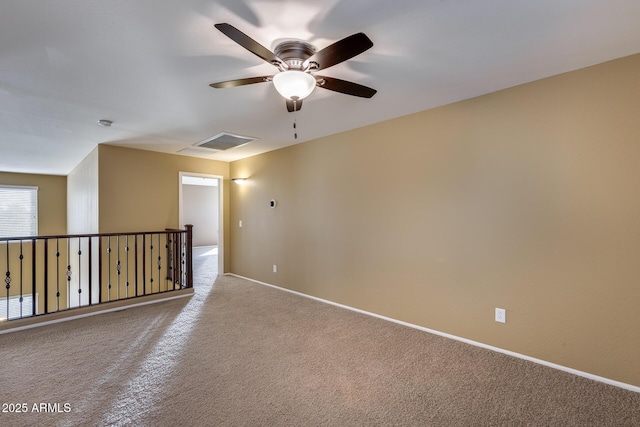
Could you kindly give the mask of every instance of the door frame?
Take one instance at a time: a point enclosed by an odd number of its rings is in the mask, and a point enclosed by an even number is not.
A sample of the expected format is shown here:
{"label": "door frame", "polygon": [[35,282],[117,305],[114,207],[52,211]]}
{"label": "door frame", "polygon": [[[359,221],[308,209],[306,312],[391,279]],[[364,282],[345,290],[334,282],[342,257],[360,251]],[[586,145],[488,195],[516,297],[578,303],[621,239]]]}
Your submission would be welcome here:
{"label": "door frame", "polygon": [[224,177],[220,175],[206,174],[191,172],[185,172],[179,171],[178,184],[179,189],[178,193],[179,199],[178,203],[179,207],[179,220],[180,228],[184,227],[183,218],[183,189],[182,178],[186,176],[191,177],[195,177],[215,179],[218,181],[218,264],[218,275],[224,275],[224,218],[223,214],[224,210],[223,200],[224,186]]}

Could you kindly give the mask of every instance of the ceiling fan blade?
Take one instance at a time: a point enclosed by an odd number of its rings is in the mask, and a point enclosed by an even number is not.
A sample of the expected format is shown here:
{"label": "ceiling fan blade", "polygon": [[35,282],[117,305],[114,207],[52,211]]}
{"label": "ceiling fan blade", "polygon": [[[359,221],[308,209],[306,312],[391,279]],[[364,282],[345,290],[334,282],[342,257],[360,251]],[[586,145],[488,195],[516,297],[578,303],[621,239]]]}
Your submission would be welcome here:
{"label": "ceiling fan blade", "polygon": [[271,81],[273,76],[261,76],[259,77],[255,77],[247,78],[232,80],[210,84],[211,87],[216,88],[227,88],[240,86]]}
{"label": "ceiling fan blade", "polygon": [[256,41],[228,23],[220,23],[213,25],[219,30],[231,39],[252,53],[264,60],[274,65],[282,61],[271,51],[260,44]]}
{"label": "ceiling fan blade", "polygon": [[314,70],[322,70],[347,60],[367,50],[373,46],[373,42],[363,33],[357,33],[338,41],[327,47],[317,52],[305,61],[305,66],[313,62],[317,63],[318,67]]}
{"label": "ceiling fan blade", "polygon": [[303,100],[296,100],[295,105],[294,107],[294,101],[290,100],[291,99],[286,99],[287,112],[291,112],[298,111],[301,109]]}
{"label": "ceiling fan blade", "polygon": [[375,89],[355,83],[335,78],[322,76],[315,76],[317,80],[317,86],[326,89],[349,95],[366,98],[370,98],[378,92]]}

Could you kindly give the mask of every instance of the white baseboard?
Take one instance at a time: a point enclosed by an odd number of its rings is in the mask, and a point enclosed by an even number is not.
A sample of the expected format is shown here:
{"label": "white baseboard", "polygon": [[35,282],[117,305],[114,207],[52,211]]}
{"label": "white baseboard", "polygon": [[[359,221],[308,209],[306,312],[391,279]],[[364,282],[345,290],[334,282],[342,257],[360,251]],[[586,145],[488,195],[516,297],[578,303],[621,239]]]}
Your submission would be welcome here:
{"label": "white baseboard", "polygon": [[607,384],[638,393],[640,393],[640,387],[581,371],[529,356],[482,343],[424,327],[363,310],[331,301],[309,295],[246,277],[231,273],[224,273],[227,275],[236,277],[269,287],[301,296],[338,307],[374,317],[426,332],[472,345],[525,360],[548,367]]}

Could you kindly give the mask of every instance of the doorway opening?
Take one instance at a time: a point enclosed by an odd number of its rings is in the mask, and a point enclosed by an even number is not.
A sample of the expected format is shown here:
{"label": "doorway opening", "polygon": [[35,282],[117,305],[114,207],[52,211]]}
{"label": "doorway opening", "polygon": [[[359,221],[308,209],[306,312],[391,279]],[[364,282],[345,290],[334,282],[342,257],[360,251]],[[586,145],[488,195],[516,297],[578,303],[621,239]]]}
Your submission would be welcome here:
{"label": "doorway opening", "polygon": [[185,224],[193,224],[193,232],[194,262],[199,257],[207,257],[211,260],[205,263],[209,269],[216,268],[216,272],[208,271],[207,273],[216,275],[224,273],[223,247],[224,243],[223,226],[223,176],[184,172],[179,172],[179,222],[182,228]]}

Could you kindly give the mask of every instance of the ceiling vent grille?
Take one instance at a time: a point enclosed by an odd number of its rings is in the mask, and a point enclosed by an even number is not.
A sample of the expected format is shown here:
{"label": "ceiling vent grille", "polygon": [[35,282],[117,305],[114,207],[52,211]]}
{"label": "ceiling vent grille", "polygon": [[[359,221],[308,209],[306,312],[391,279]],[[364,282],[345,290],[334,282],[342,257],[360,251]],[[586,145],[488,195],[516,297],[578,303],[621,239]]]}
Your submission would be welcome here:
{"label": "ceiling vent grille", "polygon": [[256,140],[255,138],[237,135],[223,132],[206,139],[195,144],[193,146],[213,150],[222,151],[242,146]]}

